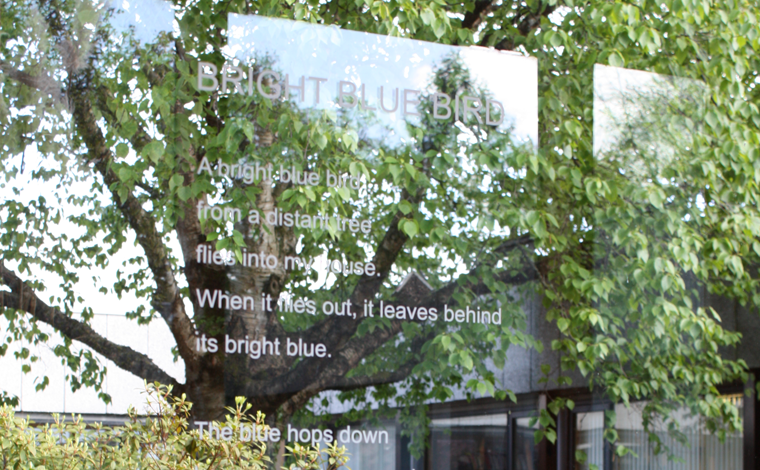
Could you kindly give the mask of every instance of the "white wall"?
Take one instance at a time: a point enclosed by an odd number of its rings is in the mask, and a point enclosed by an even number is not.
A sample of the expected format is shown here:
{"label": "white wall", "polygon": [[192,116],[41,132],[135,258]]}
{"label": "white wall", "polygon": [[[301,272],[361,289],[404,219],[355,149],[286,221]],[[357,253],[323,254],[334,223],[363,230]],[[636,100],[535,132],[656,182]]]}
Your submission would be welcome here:
{"label": "white wall", "polygon": [[[130,404],[142,409],[144,385],[143,380],[121,369],[110,361],[100,359],[107,369],[107,375],[104,391],[111,396],[112,402],[106,405],[92,388],[83,388],[74,393],[65,378],[71,372],[54,353],[54,347],[63,341],[46,325],[40,325],[41,329],[50,335],[49,343],[34,346],[24,340],[12,343],[4,357],[0,357],[0,390],[19,397],[20,402],[17,411],[26,412],[51,412],[87,414],[126,414]],[[140,325],[122,315],[96,314],[91,322],[92,327],[99,333],[113,342],[127,346],[150,357],[160,367],[180,382],[184,382],[184,364],[181,359],[174,363],[171,349],[175,343],[166,324],[159,318],[147,325]],[[23,361],[16,359],[13,353],[21,350],[25,346],[41,358],[32,365],[32,371],[25,374],[22,370]],[[47,376],[50,382],[44,391],[36,391],[35,386],[41,381],[43,376]],[[7,336],[8,321],[0,316],[0,331],[4,332],[2,340]],[[74,348],[79,351],[83,345],[74,341]]]}

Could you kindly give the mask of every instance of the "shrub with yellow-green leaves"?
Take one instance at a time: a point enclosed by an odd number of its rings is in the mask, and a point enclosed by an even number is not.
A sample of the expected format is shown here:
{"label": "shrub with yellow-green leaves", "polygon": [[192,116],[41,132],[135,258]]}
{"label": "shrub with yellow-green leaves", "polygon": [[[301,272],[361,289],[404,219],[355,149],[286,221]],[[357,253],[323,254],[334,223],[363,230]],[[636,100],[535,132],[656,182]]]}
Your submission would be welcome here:
{"label": "shrub with yellow-green leaves", "polygon": [[[129,410],[129,420],[121,426],[109,427],[98,424],[88,425],[79,416],[65,417],[55,414],[53,424],[36,425],[28,419],[17,417],[13,409],[6,405],[0,407],[0,469],[58,470],[115,469],[160,469],[183,470],[241,469],[256,470],[273,468],[272,449],[267,450],[267,443],[254,439],[249,441],[240,439],[240,432],[234,432],[229,440],[215,438],[212,433],[202,433],[190,427],[189,417],[192,404],[183,397],[172,396],[170,388],[151,384],[147,388],[147,414],[140,414],[134,407]],[[296,443],[286,447],[285,460],[290,463],[282,468],[286,470],[327,468],[337,470],[347,462],[346,449],[335,444],[326,448],[303,446]],[[224,425],[238,431],[242,426],[255,426],[261,430],[267,427],[262,413],[251,414],[251,405],[238,398],[235,408],[229,408]]]}

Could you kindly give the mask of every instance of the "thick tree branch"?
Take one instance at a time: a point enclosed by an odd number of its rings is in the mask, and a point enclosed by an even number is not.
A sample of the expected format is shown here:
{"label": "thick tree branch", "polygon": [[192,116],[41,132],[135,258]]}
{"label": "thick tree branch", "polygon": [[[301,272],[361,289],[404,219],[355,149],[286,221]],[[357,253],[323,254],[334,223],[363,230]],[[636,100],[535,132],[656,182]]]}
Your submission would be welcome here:
{"label": "thick tree branch", "polygon": [[195,361],[196,353],[191,349],[194,338],[194,329],[184,310],[184,306],[166,247],[153,219],[143,208],[139,200],[129,191],[123,201],[117,192],[121,182],[111,167],[112,155],[98,126],[87,93],[90,81],[85,73],[72,77],[71,96],[75,124],[88,149],[89,158],[102,177],[106,186],[110,189],[114,200],[136,235],[136,240],[143,250],[156,285],[152,303],[153,308],[160,313],[170,328],[177,342],[178,350],[185,361]]}
{"label": "thick tree branch", "polygon": [[0,277],[4,285],[10,288],[11,292],[0,292],[0,308],[9,308],[23,311],[31,315],[37,320],[49,325],[67,337],[80,342],[112,361],[119,367],[149,382],[158,382],[179,388],[183,386],[161,369],[147,356],[128,347],[113,343],[96,332],[88,325],[64,314],[59,310],[48,305],[38,297],[34,291],[0,261]]}
{"label": "thick tree branch", "polygon": [[[306,404],[309,400],[320,392],[327,389],[340,378],[344,377],[346,373],[358,365],[362,358],[373,352],[397,335],[401,330],[402,321],[394,320],[389,328],[379,329],[372,334],[359,338],[354,337],[333,356],[332,360],[319,370],[318,374],[312,379],[308,380],[307,385],[291,395],[282,405],[281,409],[285,415],[289,416]],[[287,374],[291,380],[296,379],[299,374],[296,369]],[[289,381],[283,379],[283,383],[286,387]]]}
{"label": "thick tree branch", "polygon": [[[394,216],[382,240],[379,244],[372,261],[376,267],[377,274],[373,276],[362,275],[355,286],[350,299],[354,308],[358,311],[364,300],[369,300],[374,298],[380,289],[408,238],[399,227],[399,222],[406,216],[399,210]],[[312,342],[317,340],[341,347],[356,330],[359,322],[343,322],[341,318],[332,317],[311,327],[305,334],[305,339]],[[418,203],[422,196],[421,192],[412,197],[405,189],[401,196],[401,200],[410,200],[414,205]],[[357,319],[362,313],[357,312]]]}
{"label": "thick tree branch", "polygon": [[[113,155],[97,122],[97,117],[93,108],[93,95],[96,86],[94,62],[95,58],[91,56],[86,66],[80,67],[69,71],[68,88],[74,124],[82,141],[88,150],[88,157],[102,177],[118,207],[136,234],[136,240],[143,250],[156,285],[152,303],[153,308],[160,313],[168,325],[176,341],[180,356],[189,364],[197,362],[199,356],[192,348],[194,340],[194,328],[184,309],[182,298],[176,281],[167,249],[152,217],[145,211],[137,198],[130,191],[123,199],[117,194],[121,183],[111,166]],[[61,17],[55,0],[40,0],[40,9],[44,14],[52,37],[60,44],[71,44],[65,25],[61,21]]]}
{"label": "thick tree branch", "polygon": [[[306,342],[320,342],[333,345],[337,352],[327,364],[311,359],[303,360],[296,367],[285,374],[270,393],[286,395],[294,390],[298,391],[287,399],[282,410],[295,410],[319,392],[337,381],[358,364],[360,360],[373,352],[401,331],[401,322],[394,321],[389,328],[378,331],[371,337],[355,338],[354,334],[362,320],[361,312],[357,312],[358,322],[344,322],[336,316],[318,323],[305,332],[303,336]],[[350,298],[354,310],[358,310],[363,301],[372,299],[376,296],[408,238],[398,227],[404,215],[397,211],[376,251],[373,261],[377,268],[377,276],[361,276]],[[465,288],[484,293],[491,291],[482,283],[469,283],[463,286],[453,280],[450,284],[430,295],[419,305],[442,307],[449,300],[457,288]],[[468,274],[475,275],[483,264],[494,265],[497,260],[516,248],[532,243],[532,237],[525,235],[504,242],[493,251],[494,256],[487,262],[475,266]],[[519,273],[515,275],[505,272],[501,275],[504,281],[526,282],[533,277],[529,274]],[[404,189],[402,198],[418,204],[423,195],[422,189],[412,196]],[[251,396],[259,396],[261,384],[254,381],[249,388]],[[308,387],[298,390],[295,384],[309,383]]]}
{"label": "thick tree branch", "polygon": [[[476,294],[486,294],[491,292],[482,282],[475,283],[469,282],[461,284],[455,279],[443,287],[430,294],[425,305],[432,307],[442,307],[445,302],[449,300],[457,288],[470,289]],[[532,245],[533,239],[529,234],[503,241],[497,248],[492,251],[495,256],[491,257],[488,262],[479,263],[470,270],[466,276],[476,276],[479,269],[485,266],[490,267],[494,266],[499,260],[509,253],[516,249],[521,249],[528,245]],[[500,272],[495,279],[507,284],[516,285],[538,279],[537,273],[534,268],[528,273],[521,271],[515,274],[508,270]]]}
{"label": "thick tree branch", "polygon": [[[398,227],[399,221],[405,216],[399,211],[395,215],[376,251],[373,261],[377,269],[377,276],[361,276],[351,295],[352,308],[357,310],[357,321],[347,322],[334,316],[312,326],[302,336],[306,342],[319,342],[332,345],[336,352],[329,361],[312,359],[302,360],[295,368],[285,371],[277,382],[273,384],[265,378],[251,381],[247,387],[247,395],[261,397],[266,395],[275,407],[282,404],[282,409],[287,417],[302,406],[311,398],[329,386],[359,364],[360,360],[390,340],[401,331],[401,321],[392,321],[390,327],[375,332],[371,337],[352,338],[362,320],[360,308],[364,300],[374,298],[391,269],[408,238]],[[418,202],[421,194],[413,198],[404,190],[401,198]],[[270,327],[270,332],[274,333],[276,329]]]}
{"label": "thick tree branch", "polygon": [[395,371],[385,371],[369,376],[360,376],[347,378],[343,377],[335,381],[332,385],[328,387],[329,390],[344,391],[349,391],[363,388],[371,386],[375,386],[395,383],[403,380],[408,377],[414,367],[420,361],[410,361],[399,368]]}
{"label": "thick tree branch", "polygon": [[[95,96],[96,104],[98,109],[111,127],[118,129],[122,127],[116,116],[111,109],[109,104],[115,99],[109,88],[100,85]],[[137,123],[137,129],[133,136],[129,139],[133,149],[137,153],[141,152],[144,147],[153,141],[153,139],[139,122],[135,120]]]}
{"label": "thick tree branch", "polygon": [[[354,336],[334,353],[332,360],[326,363],[324,359],[311,358],[303,360],[293,369],[282,375],[276,385],[263,381],[254,381],[249,388],[249,396],[262,396],[265,389],[275,400],[277,395],[284,396],[295,391],[283,404],[283,410],[296,410],[321,391],[327,389],[339,389],[352,386],[350,379],[345,379],[345,374],[358,365],[362,359],[373,353],[393,338],[401,331],[403,322],[394,320],[388,328],[378,329],[371,335],[367,335],[360,338]],[[477,295],[492,293],[491,289],[483,282],[469,282],[462,284],[456,279],[419,300],[414,306],[436,307],[440,310],[448,303],[457,289],[468,289]],[[494,256],[486,263],[482,263],[472,268],[468,275],[477,275],[478,270],[485,266],[492,266],[505,255],[515,250],[519,250],[533,243],[532,237],[525,235],[505,241],[493,250]],[[516,285],[538,279],[538,273],[534,268],[526,272],[522,270],[516,273],[511,270],[504,270],[495,276],[495,280],[512,285]],[[406,378],[418,361],[414,359],[396,372],[361,378],[356,383],[371,384],[368,382],[377,378],[377,384],[388,383]],[[433,329],[413,342],[412,352],[419,351],[424,343],[432,337]],[[354,322],[358,324],[367,318]],[[304,382],[309,385],[303,387]]]}
{"label": "thick tree branch", "polygon": [[371,375],[346,378],[345,375],[333,380],[331,384],[326,388],[333,390],[347,391],[362,388],[369,386],[375,386],[394,383],[406,379],[412,372],[415,366],[419,364],[424,358],[422,351],[425,344],[430,340],[434,338],[437,332],[433,329],[429,329],[427,332],[413,339],[407,353],[412,357],[393,371],[384,371]]}
{"label": "thick tree branch", "polygon": [[461,24],[462,28],[471,29],[477,29],[481,23],[484,16],[491,12],[495,6],[495,2],[490,0],[481,0],[474,3],[473,10],[465,14],[464,18]]}
{"label": "thick tree branch", "polygon": [[[539,2],[535,7],[521,7],[515,12],[511,11],[512,4],[498,6],[492,5],[488,7],[487,11],[479,16],[476,26],[483,20],[488,13],[506,8],[508,9],[505,16],[512,15],[511,21],[512,25],[522,36],[526,36],[540,26],[542,18],[547,17],[556,10],[556,5],[553,6],[543,2]],[[514,50],[518,43],[514,34],[508,34],[493,46],[498,50]],[[498,31],[486,28],[478,44],[486,46],[491,45],[491,39],[494,34],[501,34],[503,28]]]}
{"label": "thick tree branch", "polygon": [[528,34],[539,26],[542,18],[547,17],[556,9],[556,5],[551,5],[541,2],[540,1],[535,9],[528,7],[521,11],[515,20],[515,24],[518,30],[523,36],[527,36]]}
{"label": "thick tree branch", "polygon": [[36,75],[32,75],[26,72],[14,69],[14,68],[0,60],[0,72],[9,77],[27,86],[38,90],[45,94],[49,95],[57,102],[65,104],[65,98],[60,86],[52,77],[46,74]]}

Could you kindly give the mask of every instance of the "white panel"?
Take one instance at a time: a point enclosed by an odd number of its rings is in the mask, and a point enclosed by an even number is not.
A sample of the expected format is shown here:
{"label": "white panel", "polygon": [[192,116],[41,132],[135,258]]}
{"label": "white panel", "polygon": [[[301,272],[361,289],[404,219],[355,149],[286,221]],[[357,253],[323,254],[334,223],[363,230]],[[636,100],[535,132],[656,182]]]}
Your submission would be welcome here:
{"label": "white panel", "polygon": [[[26,343],[24,344],[40,359],[33,364],[31,372],[22,376],[21,392],[23,397],[22,410],[30,412],[64,412],[64,407],[65,367],[61,362],[60,358],[56,357],[50,345],[41,343],[37,345]],[[43,375],[48,377],[49,383],[43,391],[36,391],[35,386],[43,381]],[[59,340],[52,334],[50,344],[56,344]],[[17,361],[16,368],[21,369],[21,363]],[[47,331],[47,328],[40,328]]]}
{"label": "white panel", "polygon": [[109,360],[107,364],[108,369],[107,380],[107,391],[112,399],[112,403],[107,406],[106,412],[110,414],[117,414],[122,415],[127,413],[130,405],[132,405],[139,410],[144,410],[145,396],[143,393],[145,389],[143,380],[119,368]]}
{"label": "white panel", "polygon": [[184,382],[185,374],[185,366],[183,361],[180,357],[175,363],[171,350],[176,344],[167,324],[163,320],[159,319],[150,323],[149,328],[149,342],[148,347],[149,355],[158,366],[180,382]]}
{"label": "white panel", "polygon": [[[145,390],[143,380],[121,369],[112,362],[108,360],[107,393],[112,397],[112,403],[107,406],[107,412],[113,414],[126,414],[129,406],[133,405],[141,409],[145,399],[141,392]],[[113,342],[127,346],[136,351],[148,355],[149,329],[147,325],[138,325],[136,321],[130,320],[125,317],[113,315],[107,317],[108,327],[108,339]]]}
{"label": "white panel", "polygon": [[[11,343],[4,357],[0,357],[0,376],[2,379],[0,382],[0,391],[6,391],[10,397],[15,396],[22,400],[22,389],[21,384],[22,380],[21,363],[15,359],[14,352],[20,351],[21,345],[18,343]],[[8,323],[5,319],[0,317],[0,328],[3,332],[7,331],[7,327]],[[6,335],[0,336],[4,343]]]}
{"label": "white panel", "polygon": [[[87,414],[102,414],[106,412],[106,404],[98,397],[98,393],[93,388],[82,388],[73,393],[70,386],[67,382],[64,388],[64,404],[66,413]],[[90,325],[97,332],[102,335],[106,335],[107,327],[107,316],[103,315],[95,315],[92,319]],[[74,343],[78,347],[82,347],[80,343]]]}

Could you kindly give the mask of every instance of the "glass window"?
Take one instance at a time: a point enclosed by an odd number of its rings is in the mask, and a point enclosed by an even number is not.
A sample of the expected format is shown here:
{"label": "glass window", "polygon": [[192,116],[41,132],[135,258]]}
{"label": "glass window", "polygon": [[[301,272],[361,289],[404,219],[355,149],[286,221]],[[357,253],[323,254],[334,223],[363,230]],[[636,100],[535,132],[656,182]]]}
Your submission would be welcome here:
{"label": "glass window", "polygon": [[538,467],[538,448],[535,443],[534,433],[538,426],[537,422],[531,426],[531,417],[512,418],[512,465],[511,470],[536,470]]}
{"label": "glass window", "polygon": [[506,470],[508,459],[507,413],[454,418],[436,419],[431,420],[431,443],[429,464],[427,468],[437,470]]}
{"label": "glass window", "polygon": [[[576,462],[573,468],[577,470],[589,470],[595,468],[602,470],[610,468],[614,470],[710,470],[741,469],[743,464],[743,435],[741,431],[728,434],[722,443],[717,434],[708,430],[704,419],[693,415],[686,409],[678,410],[672,414],[673,421],[678,424],[679,439],[674,433],[668,431],[668,423],[654,422],[653,429],[656,436],[670,452],[670,457],[666,451],[655,454],[655,444],[644,429],[642,419],[645,403],[633,403],[628,409],[623,405],[615,405],[616,422],[615,427],[618,434],[617,444],[626,447],[632,452],[622,457],[613,454],[610,459],[605,461],[604,418],[604,411],[595,411],[575,414],[575,429],[574,436],[576,456],[580,456],[583,462]],[[741,410],[743,403],[742,394],[722,396],[721,399],[730,401]]]}
{"label": "glass window", "polygon": [[[627,447],[635,453],[615,458],[613,468],[617,470],[643,470],[656,469],[679,470],[710,470],[741,469],[743,465],[743,432],[729,433],[722,444],[717,435],[708,431],[703,418],[695,417],[685,410],[674,413],[673,419],[678,422],[685,444],[678,441],[667,431],[667,425],[660,422],[655,424],[655,432],[663,444],[671,450],[673,458],[669,459],[665,451],[655,455],[654,447],[642,425],[642,413],[645,403],[637,403],[628,408],[622,405],[616,406],[617,421],[616,426],[619,436],[619,442]],[[741,411],[743,403],[743,395],[729,395],[720,398],[733,402]]]}
{"label": "glass window", "polygon": [[575,447],[576,454],[575,470],[602,470],[605,468],[604,463],[604,441],[603,437],[604,425],[604,411],[586,412],[576,413],[575,426]]}
{"label": "glass window", "polygon": [[342,443],[346,448],[350,458],[348,465],[353,469],[370,470],[396,470],[396,428],[392,425],[381,427],[363,427],[359,429],[361,433],[361,439],[354,439],[349,442]]}

